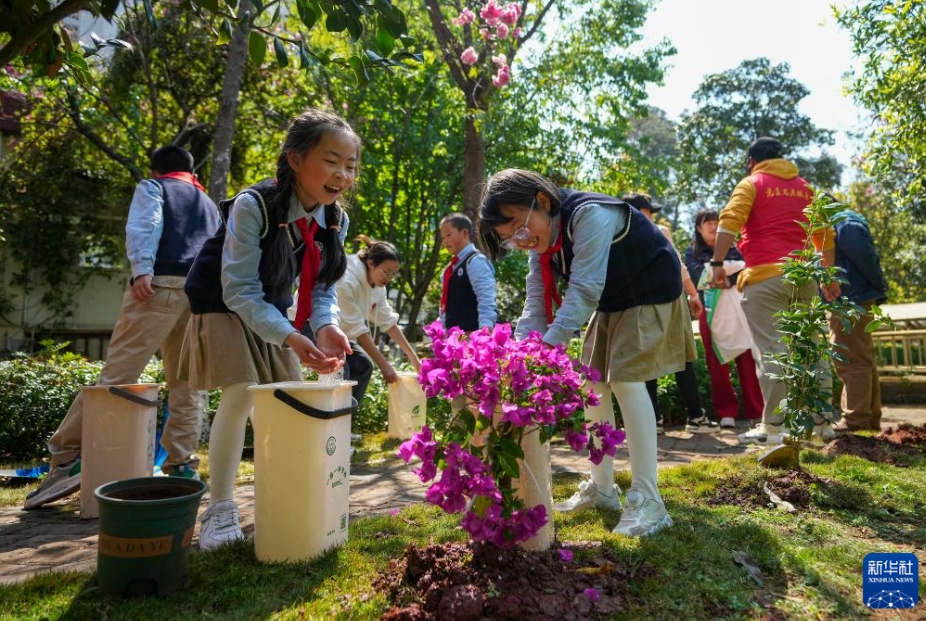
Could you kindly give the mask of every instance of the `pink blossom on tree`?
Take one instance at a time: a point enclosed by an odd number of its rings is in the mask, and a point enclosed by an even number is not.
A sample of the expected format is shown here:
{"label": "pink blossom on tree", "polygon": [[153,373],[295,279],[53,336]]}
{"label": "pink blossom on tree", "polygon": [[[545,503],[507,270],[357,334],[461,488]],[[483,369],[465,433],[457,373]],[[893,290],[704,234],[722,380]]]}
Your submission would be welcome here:
{"label": "pink blossom on tree", "polygon": [[509,26],[514,26],[520,17],[521,13],[521,8],[519,4],[511,3],[505,6],[500,17],[501,22]]}
{"label": "pink blossom on tree", "polygon": [[475,14],[472,10],[468,8],[464,8],[458,17],[451,20],[452,23],[457,26],[461,26],[466,24],[470,24],[474,22],[476,18]]}
{"label": "pink blossom on tree", "polygon": [[503,13],[502,7],[498,4],[497,0],[489,0],[485,7],[480,11],[480,15],[490,27],[496,27],[501,21]]}
{"label": "pink blossom on tree", "polygon": [[499,68],[497,73],[492,77],[492,81],[493,85],[497,88],[502,88],[506,86],[510,81],[510,71],[508,65],[504,65]]}
{"label": "pink blossom on tree", "polygon": [[478,60],[478,54],[472,46],[466,48],[461,55],[461,60],[464,64],[471,65],[475,64]]}

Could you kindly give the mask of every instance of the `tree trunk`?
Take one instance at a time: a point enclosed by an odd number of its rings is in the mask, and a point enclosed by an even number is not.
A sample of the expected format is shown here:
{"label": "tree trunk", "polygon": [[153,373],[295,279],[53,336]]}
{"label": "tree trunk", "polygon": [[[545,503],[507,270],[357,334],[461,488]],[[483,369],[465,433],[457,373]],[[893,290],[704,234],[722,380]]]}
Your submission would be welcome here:
{"label": "tree trunk", "polygon": [[[227,63],[216,121],[213,145],[213,156],[209,184],[209,195],[217,203],[226,199],[228,176],[230,169],[238,101],[244,77],[245,67],[248,57],[247,40],[248,32],[235,25],[232,29],[232,34],[228,49]],[[239,7],[239,15],[250,15],[253,7],[251,0],[241,0]]]}
{"label": "tree trunk", "polygon": [[476,124],[476,116],[478,112],[471,110],[467,112],[465,123],[465,148],[464,171],[463,204],[463,212],[475,223],[477,218],[478,210],[484,185],[486,181],[485,148],[483,136]]}

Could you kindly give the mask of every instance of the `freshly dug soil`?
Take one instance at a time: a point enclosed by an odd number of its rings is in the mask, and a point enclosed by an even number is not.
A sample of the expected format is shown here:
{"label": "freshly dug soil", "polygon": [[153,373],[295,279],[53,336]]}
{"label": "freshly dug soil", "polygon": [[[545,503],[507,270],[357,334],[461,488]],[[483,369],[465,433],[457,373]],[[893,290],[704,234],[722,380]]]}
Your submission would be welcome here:
{"label": "freshly dug soil", "polygon": [[900,424],[896,429],[891,428],[874,437],[845,433],[837,435],[833,440],[821,449],[822,454],[831,456],[846,455],[854,455],[873,462],[890,464],[900,467],[904,467],[926,456],[926,424],[919,427],[907,424]]}
{"label": "freshly dug soil", "polygon": [[562,547],[574,552],[574,560],[567,562],[561,558],[559,549],[536,552],[515,548],[507,550],[470,542],[462,543],[433,544],[423,548],[410,546],[401,559],[392,562],[388,571],[373,582],[376,589],[387,593],[394,606],[382,617],[383,621],[466,621],[497,620],[564,621],[606,618],[627,609],[629,583],[653,571],[645,565],[631,567],[618,561],[608,549],[595,542],[564,543]]}
{"label": "freshly dug soil", "polygon": [[733,477],[721,482],[707,500],[708,504],[713,506],[726,505],[742,506],[748,508],[774,507],[769,496],[763,489],[763,483],[767,483],[769,487],[781,500],[789,502],[797,509],[807,509],[811,504],[810,486],[814,483],[827,484],[825,480],[805,471],[775,471],[765,480],[748,480],[738,477]]}

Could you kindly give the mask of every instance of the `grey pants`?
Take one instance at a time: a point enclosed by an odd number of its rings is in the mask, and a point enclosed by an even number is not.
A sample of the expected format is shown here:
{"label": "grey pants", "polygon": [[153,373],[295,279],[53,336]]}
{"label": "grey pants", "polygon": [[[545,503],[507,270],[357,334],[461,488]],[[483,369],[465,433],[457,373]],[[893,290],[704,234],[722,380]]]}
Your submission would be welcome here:
{"label": "grey pants", "polygon": [[[768,353],[784,353],[787,349],[777,325],[776,312],[789,308],[793,302],[808,303],[817,293],[817,285],[813,280],[799,291],[784,283],[783,276],[777,276],[754,284],[747,285],[743,291],[742,304],[754,342],[761,355],[757,359],[758,378],[765,403],[762,420],[766,424],[780,426],[783,421],[782,413],[774,411],[787,396],[787,388],[785,384],[769,377],[770,373],[779,374],[778,364],[765,358]],[[814,422],[821,425],[824,419],[820,418]]]}

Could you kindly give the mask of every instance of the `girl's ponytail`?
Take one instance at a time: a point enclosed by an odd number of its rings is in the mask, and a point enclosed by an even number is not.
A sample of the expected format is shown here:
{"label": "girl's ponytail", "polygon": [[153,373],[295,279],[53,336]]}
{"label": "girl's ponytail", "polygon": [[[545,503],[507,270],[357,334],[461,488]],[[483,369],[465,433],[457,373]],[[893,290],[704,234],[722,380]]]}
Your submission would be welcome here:
{"label": "girl's ponytail", "polygon": [[346,219],[344,212],[336,202],[325,206],[325,217],[328,227],[324,232],[320,230],[315,234],[323,244],[322,267],[318,275],[317,282],[323,283],[326,287],[330,287],[342,277],[347,268],[347,257],[344,248],[339,239],[339,234]]}

